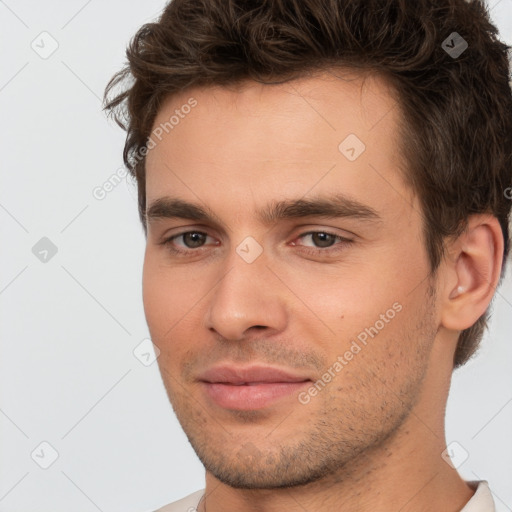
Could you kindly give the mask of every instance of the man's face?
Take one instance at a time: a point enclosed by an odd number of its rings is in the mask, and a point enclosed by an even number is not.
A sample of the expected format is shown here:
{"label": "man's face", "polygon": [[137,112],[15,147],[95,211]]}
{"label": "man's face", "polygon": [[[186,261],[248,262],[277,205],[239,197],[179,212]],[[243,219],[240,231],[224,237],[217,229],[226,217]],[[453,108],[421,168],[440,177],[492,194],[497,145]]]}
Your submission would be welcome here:
{"label": "man's face", "polygon": [[[320,76],[273,86],[248,83],[242,88],[193,88],[167,100],[159,111],[153,129],[175,117],[147,157],[147,207],[163,196],[189,203],[209,212],[212,218],[166,217],[157,212],[149,219],[143,278],[144,309],[152,339],[161,352],[158,362],[166,390],[180,423],[206,469],[218,479],[234,487],[265,488],[305,484],[335,472],[377,446],[398,429],[420,398],[437,327],[435,301],[429,292],[428,261],[424,246],[419,201],[400,179],[399,165],[404,165],[398,146],[397,123],[399,111],[384,82],[376,78],[343,80]],[[259,213],[281,202],[329,200],[337,195],[354,202],[346,205],[345,215],[328,216],[298,208],[274,208],[273,213],[285,213],[266,223]],[[282,384],[287,378],[258,374],[251,385],[226,384],[227,374],[211,378],[205,371],[228,365],[238,377],[241,370],[264,366],[283,370],[300,382]]]}

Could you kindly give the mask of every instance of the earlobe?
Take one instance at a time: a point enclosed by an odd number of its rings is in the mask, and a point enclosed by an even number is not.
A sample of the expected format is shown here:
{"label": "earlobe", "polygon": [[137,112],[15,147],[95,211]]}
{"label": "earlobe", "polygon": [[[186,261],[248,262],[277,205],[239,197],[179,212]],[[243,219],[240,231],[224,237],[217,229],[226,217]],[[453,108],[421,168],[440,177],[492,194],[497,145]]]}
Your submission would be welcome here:
{"label": "earlobe", "polygon": [[445,261],[447,273],[452,276],[448,280],[451,284],[446,287],[446,294],[442,310],[441,324],[448,329],[460,331],[470,327],[484,314],[492,299],[500,278],[503,256],[504,239],[499,222],[494,216],[481,214],[472,216],[469,221],[467,230],[454,242],[451,249],[453,258],[449,262]]}

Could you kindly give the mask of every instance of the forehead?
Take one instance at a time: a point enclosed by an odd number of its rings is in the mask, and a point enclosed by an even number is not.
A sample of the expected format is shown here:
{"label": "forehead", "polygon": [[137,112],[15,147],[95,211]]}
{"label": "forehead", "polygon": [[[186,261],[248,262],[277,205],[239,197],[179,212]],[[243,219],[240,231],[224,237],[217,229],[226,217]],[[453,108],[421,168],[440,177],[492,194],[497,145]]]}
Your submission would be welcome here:
{"label": "forehead", "polygon": [[[409,193],[400,179],[399,167],[403,165],[399,149],[398,123],[400,114],[394,91],[383,78],[370,74],[362,75],[338,70],[279,84],[268,85],[248,80],[235,85],[190,88],[166,99],[158,111],[151,136],[155,144],[148,153],[146,182],[147,204],[167,193],[197,202],[197,198],[207,198],[221,209],[229,202],[231,206],[247,209],[248,204],[262,204],[271,195],[278,199],[303,197],[310,191],[314,194],[324,191],[339,191],[356,198],[373,200],[376,208],[389,206],[401,195],[404,200]],[[216,191],[216,196],[212,197],[211,189]],[[159,129],[159,137],[153,136]]]}
{"label": "forehead", "polygon": [[[223,125],[223,118],[238,116],[242,118],[260,118],[264,123],[272,114],[276,117],[302,116],[306,133],[309,125],[313,128],[320,120],[333,131],[340,131],[346,128],[346,121],[353,124],[356,119],[361,130],[372,130],[385,117],[391,112],[391,123],[398,114],[397,93],[383,76],[369,71],[359,72],[342,68],[320,71],[287,82],[274,84],[264,84],[248,79],[223,86],[217,85],[192,87],[171,95],[164,99],[154,121],[153,129],[166,124],[173,112],[180,114],[180,110],[194,98],[199,108],[194,107],[190,113],[185,112],[185,117],[197,118],[199,110],[204,122],[207,122],[206,113],[217,117],[220,129]],[[178,126],[172,126],[172,132]]]}

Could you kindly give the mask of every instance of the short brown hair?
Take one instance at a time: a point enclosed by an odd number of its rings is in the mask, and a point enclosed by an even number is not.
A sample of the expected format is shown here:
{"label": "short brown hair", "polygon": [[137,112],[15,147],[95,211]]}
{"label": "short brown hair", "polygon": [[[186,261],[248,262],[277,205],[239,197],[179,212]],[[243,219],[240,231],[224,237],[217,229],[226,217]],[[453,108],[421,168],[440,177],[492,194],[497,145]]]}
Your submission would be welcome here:
{"label": "short brown hair", "polygon": [[[251,79],[264,83],[280,83],[334,67],[344,67],[381,74],[392,84],[400,103],[402,153],[407,166],[403,177],[419,197],[423,216],[423,230],[432,276],[443,258],[446,239],[460,235],[467,226],[468,216],[477,213],[491,213],[500,221],[504,239],[504,255],[499,284],[503,279],[510,243],[509,234],[510,194],[512,183],[512,100],[508,52],[510,48],[501,41],[482,0],[171,0],[157,22],[142,25],[127,47],[127,65],[112,77],[105,90],[104,107],[127,133],[123,156],[125,164],[138,183],[139,214],[146,236],[145,157],[148,141],[158,109],[164,98],[192,86],[229,85]],[[454,360],[454,368],[464,364],[477,350],[489,317],[489,307],[475,324],[460,334]],[[459,56],[449,52],[457,40],[469,45]],[[113,92],[129,78],[131,84]]]}

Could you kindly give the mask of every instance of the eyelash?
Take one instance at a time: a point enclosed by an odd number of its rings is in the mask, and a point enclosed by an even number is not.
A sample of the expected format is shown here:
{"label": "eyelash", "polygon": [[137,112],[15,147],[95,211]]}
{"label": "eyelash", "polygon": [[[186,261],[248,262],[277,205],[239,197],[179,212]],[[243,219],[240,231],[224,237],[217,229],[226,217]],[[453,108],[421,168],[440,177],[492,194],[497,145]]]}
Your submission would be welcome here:
{"label": "eyelash", "polygon": [[[341,251],[344,247],[353,243],[353,240],[345,238],[341,236],[331,232],[323,230],[318,231],[310,231],[303,233],[297,237],[299,239],[309,235],[318,234],[325,234],[331,236],[340,241],[340,243],[335,245],[333,250],[332,246],[323,249],[321,248],[305,248],[302,246],[302,251],[311,255],[322,255],[329,254]],[[185,250],[177,248],[171,244],[174,240],[187,234],[195,233],[208,236],[208,234],[201,231],[186,231],[174,235],[162,241],[160,245],[167,246],[172,253],[185,256],[194,252],[198,253],[205,247]]]}

